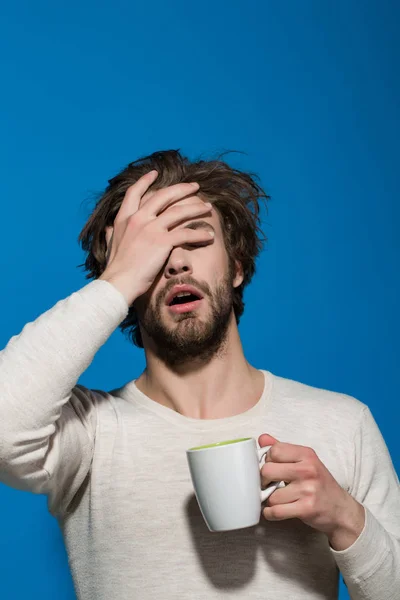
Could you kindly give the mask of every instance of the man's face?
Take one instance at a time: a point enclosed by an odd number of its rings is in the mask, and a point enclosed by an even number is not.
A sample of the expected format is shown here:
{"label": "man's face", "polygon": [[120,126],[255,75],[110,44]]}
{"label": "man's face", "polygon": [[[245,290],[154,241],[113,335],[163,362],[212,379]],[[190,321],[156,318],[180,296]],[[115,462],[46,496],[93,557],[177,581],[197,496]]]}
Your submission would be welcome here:
{"label": "man's face", "polygon": [[[215,237],[211,244],[178,247],[174,248],[159,275],[148,292],[135,301],[143,340],[146,346],[150,344],[157,355],[168,364],[172,365],[196,358],[209,359],[223,346],[230,320],[234,318],[232,307],[233,289],[242,282],[242,276],[233,272],[226,250],[220,220],[216,212],[213,208],[208,215],[179,225],[179,228],[196,228],[203,227],[214,231]],[[183,204],[194,200],[186,199],[179,202]]]}

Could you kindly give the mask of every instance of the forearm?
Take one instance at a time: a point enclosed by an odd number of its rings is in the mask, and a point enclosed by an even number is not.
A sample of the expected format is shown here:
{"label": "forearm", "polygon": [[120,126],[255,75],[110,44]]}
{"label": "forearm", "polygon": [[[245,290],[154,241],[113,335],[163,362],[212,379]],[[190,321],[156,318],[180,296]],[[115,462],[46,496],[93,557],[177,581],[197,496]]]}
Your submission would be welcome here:
{"label": "forearm", "polygon": [[369,510],[365,508],[365,522],[363,530],[351,546],[341,551],[332,550],[337,564],[348,588],[352,600],[392,600],[398,596],[400,588],[400,540],[385,529]]}
{"label": "forearm", "polygon": [[92,361],[95,354],[126,315],[128,308],[123,298],[109,283],[95,281],[60,302],[33,322],[27,324],[19,335],[12,338],[0,355],[0,462],[6,462],[10,453],[14,447],[21,453],[21,447],[30,444],[32,448],[37,440],[42,442],[54,432],[54,423],[60,416],[63,404],[68,401],[71,391],[81,375]]}

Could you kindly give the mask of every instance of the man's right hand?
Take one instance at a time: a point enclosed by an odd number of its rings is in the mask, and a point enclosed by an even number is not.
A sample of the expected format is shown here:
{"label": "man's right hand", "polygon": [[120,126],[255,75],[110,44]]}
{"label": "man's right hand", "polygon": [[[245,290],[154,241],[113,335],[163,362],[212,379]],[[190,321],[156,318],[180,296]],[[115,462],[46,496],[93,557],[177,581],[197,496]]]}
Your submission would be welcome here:
{"label": "man's right hand", "polygon": [[[129,306],[141,295],[149,289],[174,248],[181,245],[212,242],[213,238],[209,231],[201,228],[194,230],[187,228],[175,228],[183,222],[205,215],[211,211],[211,205],[194,196],[199,188],[199,183],[182,183],[163,188],[154,192],[145,193],[158,176],[158,171],[150,171],[129,188],[126,193],[113,225],[106,229],[109,259],[105,270],[99,278],[110,282],[123,294]],[[169,206],[179,200],[193,196],[193,202],[174,206]]]}

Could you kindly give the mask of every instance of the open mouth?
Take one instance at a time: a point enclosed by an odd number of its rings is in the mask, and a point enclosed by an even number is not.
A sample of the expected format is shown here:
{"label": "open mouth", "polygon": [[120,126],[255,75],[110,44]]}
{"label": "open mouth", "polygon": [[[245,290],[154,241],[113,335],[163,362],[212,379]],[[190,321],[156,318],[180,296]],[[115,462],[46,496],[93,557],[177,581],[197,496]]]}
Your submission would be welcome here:
{"label": "open mouth", "polygon": [[169,301],[169,306],[172,306],[186,304],[190,303],[195,302],[201,299],[200,296],[198,296],[192,293],[188,292],[181,292],[174,296],[170,302]]}
{"label": "open mouth", "polygon": [[174,289],[171,293],[166,299],[166,303],[170,311],[174,313],[179,314],[185,312],[189,312],[195,310],[200,304],[203,297],[196,289],[193,288],[189,289]]}

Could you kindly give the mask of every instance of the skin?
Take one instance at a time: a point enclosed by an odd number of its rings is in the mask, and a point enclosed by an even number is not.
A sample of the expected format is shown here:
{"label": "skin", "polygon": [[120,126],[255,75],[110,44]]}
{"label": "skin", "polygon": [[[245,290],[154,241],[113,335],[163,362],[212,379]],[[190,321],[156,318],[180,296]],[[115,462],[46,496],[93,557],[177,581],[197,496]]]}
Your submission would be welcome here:
{"label": "skin", "polygon": [[263,509],[263,515],[267,520],[276,521],[297,518],[302,520],[306,524],[326,534],[332,548],[338,551],[347,549],[356,541],[363,529],[365,521],[365,511],[363,506],[338,484],[312,448],[280,442],[268,434],[262,434],[258,440],[261,447],[271,445],[272,447],[266,456],[266,463],[261,469],[262,486],[266,486],[273,481],[283,481],[287,483],[286,487],[275,491],[269,498],[267,507]]}
{"label": "skin", "polygon": [[[129,305],[135,302],[140,320],[141,311],[171,284],[171,279],[181,283],[188,277],[200,283],[205,281],[212,293],[227,275],[229,262],[218,213],[198,196],[199,185],[180,184],[156,191],[148,190],[158,175],[153,171],[140,178],[127,192],[113,226],[105,231],[110,253],[106,269],[100,278],[108,281],[123,294]],[[136,382],[137,387],[151,399],[185,416],[201,419],[225,418],[245,412],[257,403],[263,391],[264,378],[261,372],[250,365],[245,358],[234,314],[231,310],[225,341],[220,350],[209,360],[191,360],[170,366],[161,360],[152,339],[141,328],[147,367]],[[267,520],[277,520],[297,518],[326,535],[334,550],[344,550],[354,543],[363,529],[365,520],[364,507],[342,489],[311,448],[280,442],[268,434],[262,434],[259,439],[260,446],[273,445],[261,470],[262,484],[266,485],[272,481],[283,480],[288,484],[271,495],[262,513]],[[211,315],[209,297],[204,297],[194,316],[200,327]],[[163,305],[161,311],[162,323],[169,328],[186,326]],[[241,265],[237,263],[232,276],[232,286],[237,288],[243,281]],[[187,228],[199,220],[204,224],[195,229]]]}

